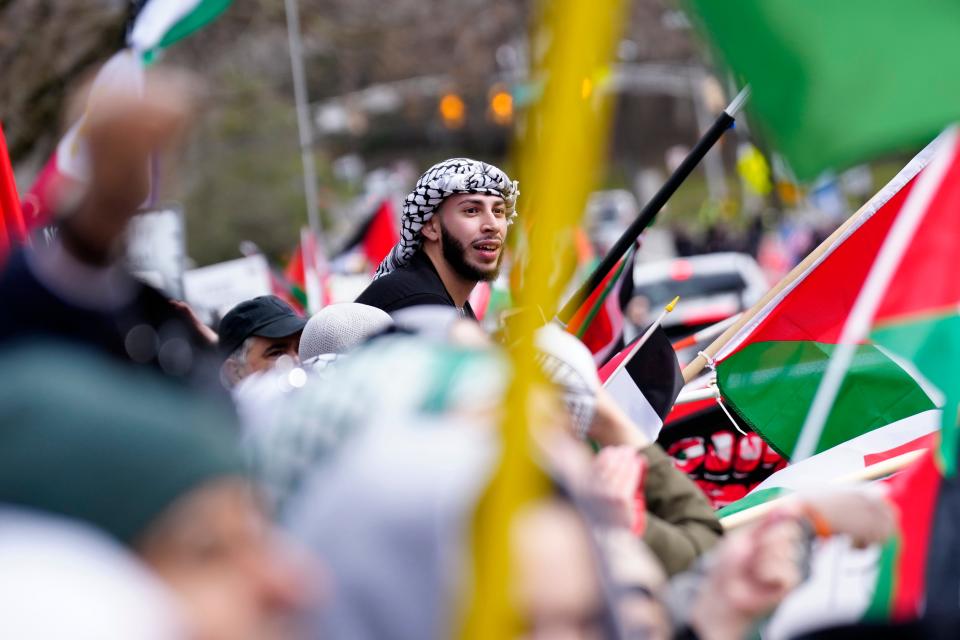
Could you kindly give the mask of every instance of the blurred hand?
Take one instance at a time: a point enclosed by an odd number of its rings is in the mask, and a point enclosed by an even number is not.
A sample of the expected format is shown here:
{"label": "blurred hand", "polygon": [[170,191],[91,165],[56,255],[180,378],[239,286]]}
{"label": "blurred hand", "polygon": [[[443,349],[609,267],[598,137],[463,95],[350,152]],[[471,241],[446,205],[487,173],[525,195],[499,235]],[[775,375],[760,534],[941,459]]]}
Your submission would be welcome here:
{"label": "blurred hand", "polygon": [[129,219],[149,195],[152,159],[159,159],[161,154],[175,146],[189,122],[194,94],[193,83],[187,74],[152,67],[146,72],[142,94],[123,84],[99,87],[90,94],[81,129],[89,155],[91,178],[79,208],[66,222],[64,240],[70,248],[76,249],[88,260],[105,262],[114,251],[122,237]]}
{"label": "blurred hand", "polygon": [[847,490],[804,496],[793,509],[803,511],[804,504],[808,506],[826,522],[832,534],[846,535],[850,536],[855,547],[863,547],[872,544],[885,542],[896,531],[896,516],[892,507],[882,496],[860,491]]}
{"label": "blurred hand", "polygon": [[629,529],[637,533],[642,533],[644,509],[641,486],[644,461],[635,449],[629,446],[604,447],[594,458],[586,488],[587,497],[598,507],[600,515],[608,524]]}
{"label": "blurred hand", "polygon": [[602,387],[597,391],[596,402],[596,414],[587,435],[602,446],[631,445],[635,450],[651,444],[634,423],[616,403],[611,395]]}
{"label": "blurred hand", "polygon": [[703,640],[725,640],[743,637],[754,621],[770,612],[802,581],[808,552],[806,534],[800,518],[783,512],[773,512],[758,525],[738,529],[727,537],[714,553],[712,565],[695,604],[691,619],[693,626]]}
{"label": "blurred hand", "polygon": [[192,307],[184,301],[174,300],[170,300],[171,305],[181,312],[194,328],[210,345],[214,346],[218,344],[219,339],[218,334],[205,324],[196,314]]}
{"label": "blurred hand", "polygon": [[149,178],[147,161],[151,154],[168,150],[177,144],[189,121],[196,91],[192,77],[183,72],[153,66],[145,73],[142,93],[126,85],[107,85],[91,93],[82,127],[89,149],[92,172],[92,189],[126,193],[134,191],[134,186],[140,189],[139,199],[130,203],[135,209],[146,198],[149,184],[143,181]]}

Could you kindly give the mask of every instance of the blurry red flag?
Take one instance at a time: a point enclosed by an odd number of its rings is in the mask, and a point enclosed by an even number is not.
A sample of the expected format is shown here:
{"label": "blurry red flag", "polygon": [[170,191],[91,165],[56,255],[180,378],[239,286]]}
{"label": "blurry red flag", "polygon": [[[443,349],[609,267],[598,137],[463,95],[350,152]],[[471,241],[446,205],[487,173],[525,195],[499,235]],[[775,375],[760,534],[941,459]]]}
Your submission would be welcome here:
{"label": "blurry red flag", "polygon": [[307,229],[301,229],[301,241],[297,246],[283,273],[283,277],[289,285],[289,294],[309,313],[314,313],[321,308],[333,302],[329,268],[322,248],[312,233]]}
{"label": "blurry red flag", "polygon": [[632,292],[633,287],[634,251],[630,251],[589,295],[568,324],[567,330],[581,339],[591,351],[598,367],[607,362],[623,345],[623,336],[624,318],[620,303],[621,289]]}
{"label": "blurry red flag", "polygon": [[398,222],[392,201],[384,199],[341,247],[335,258],[349,253],[359,247],[374,271],[399,240]]}
{"label": "blurry red flag", "polygon": [[384,200],[375,212],[367,224],[367,228],[362,240],[363,250],[369,262],[376,268],[400,239],[392,202],[388,200]]}
{"label": "blurry red flag", "polygon": [[4,134],[0,124],[0,261],[4,260],[12,248],[26,242],[27,236],[12,168],[8,153]]}

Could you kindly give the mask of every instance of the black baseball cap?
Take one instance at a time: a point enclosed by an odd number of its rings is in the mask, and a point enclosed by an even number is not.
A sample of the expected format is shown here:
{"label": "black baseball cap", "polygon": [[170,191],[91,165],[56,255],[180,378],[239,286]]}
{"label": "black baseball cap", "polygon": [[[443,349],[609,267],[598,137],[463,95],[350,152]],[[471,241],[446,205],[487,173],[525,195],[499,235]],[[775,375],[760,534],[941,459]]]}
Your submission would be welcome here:
{"label": "black baseball cap", "polygon": [[271,295],[264,295],[239,303],[225,315],[219,326],[219,343],[222,354],[227,357],[243,343],[249,336],[257,336],[269,338],[282,338],[301,332],[306,324],[307,319],[297,315],[292,307],[278,297]]}

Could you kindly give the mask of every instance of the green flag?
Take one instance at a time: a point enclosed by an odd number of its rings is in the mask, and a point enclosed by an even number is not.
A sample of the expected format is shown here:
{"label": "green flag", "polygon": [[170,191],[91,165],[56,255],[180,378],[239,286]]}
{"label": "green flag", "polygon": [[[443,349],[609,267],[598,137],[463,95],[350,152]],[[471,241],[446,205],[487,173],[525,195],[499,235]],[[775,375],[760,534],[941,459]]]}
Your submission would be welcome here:
{"label": "green flag", "polygon": [[960,3],[948,0],[796,0],[686,0],[727,67],[752,87],[751,111],[764,135],[785,155],[801,181],[815,177],[822,169],[848,166],[886,152],[920,146],[933,138],[946,124],[960,118],[960,74],[949,71],[960,36]]}
{"label": "green flag", "polygon": [[161,50],[186,37],[215,19],[231,4],[232,0],[151,0],[140,10],[128,38],[128,45],[142,55],[146,63],[152,62]]}

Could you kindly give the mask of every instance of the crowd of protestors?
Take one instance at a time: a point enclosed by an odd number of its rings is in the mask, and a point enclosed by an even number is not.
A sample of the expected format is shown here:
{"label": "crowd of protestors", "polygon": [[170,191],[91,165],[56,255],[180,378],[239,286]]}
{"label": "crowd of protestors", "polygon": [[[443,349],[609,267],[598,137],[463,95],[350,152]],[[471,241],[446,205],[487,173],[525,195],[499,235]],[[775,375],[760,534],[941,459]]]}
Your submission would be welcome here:
{"label": "crowd of protestors", "polygon": [[[481,330],[467,301],[474,284],[497,275],[515,211],[519,186],[494,165],[463,158],[442,161],[424,173],[404,205],[401,239],[358,302],[331,305],[307,320],[270,295],[242,302],[224,317],[215,337],[186,310],[130,276],[118,259],[124,228],[149,191],[149,158],[179,136],[190,115],[189,95],[179,77],[153,69],[142,96],[119,95],[89,111],[86,129],[93,174],[86,189],[64,205],[54,233],[13,255],[0,277],[0,553],[0,636],[15,638],[198,638],[210,640],[289,638],[441,638],[455,636],[463,603],[470,599],[469,537],[478,502],[496,466],[505,395],[510,381],[509,344]],[[539,362],[550,383],[538,389],[546,406],[530,429],[535,459],[552,488],[510,523],[511,602],[525,623],[519,638],[744,638],[805,577],[814,538],[842,533],[862,545],[884,541],[894,528],[894,515],[881,497],[856,491],[804,497],[786,503],[757,523],[725,534],[705,498],[600,386],[592,356],[583,344],[557,327],[545,326],[536,335]]]}

